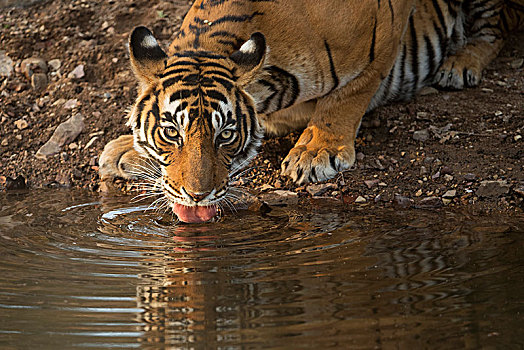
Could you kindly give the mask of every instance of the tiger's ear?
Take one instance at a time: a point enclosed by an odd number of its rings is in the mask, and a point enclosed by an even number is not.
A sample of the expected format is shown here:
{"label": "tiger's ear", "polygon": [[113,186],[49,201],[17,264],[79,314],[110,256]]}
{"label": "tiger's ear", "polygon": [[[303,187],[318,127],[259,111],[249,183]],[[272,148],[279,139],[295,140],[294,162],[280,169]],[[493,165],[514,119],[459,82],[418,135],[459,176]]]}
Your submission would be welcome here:
{"label": "tiger's ear", "polygon": [[130,58],[133,71],[139,80],[141,84],[150,84],[156,80],[158,80],[158,76],[165,68],[165,61],[168,56],[160,47],[157,41],[150,30],[145,27],[141,26],[135,28],[132,32],[129,39]]}
{"label": "tiger's ear", "polygon": [[251,35],[250,39],[243,44],[239,49],[230,55],[230,59],[237,64],[238,68],[235,74],[238,78],[237,81],[241,87],[249,83],[256,72],[261,68],[264,63],[267,49],[266,46],[266,41],[264,36],[261,32],[256,32]]}

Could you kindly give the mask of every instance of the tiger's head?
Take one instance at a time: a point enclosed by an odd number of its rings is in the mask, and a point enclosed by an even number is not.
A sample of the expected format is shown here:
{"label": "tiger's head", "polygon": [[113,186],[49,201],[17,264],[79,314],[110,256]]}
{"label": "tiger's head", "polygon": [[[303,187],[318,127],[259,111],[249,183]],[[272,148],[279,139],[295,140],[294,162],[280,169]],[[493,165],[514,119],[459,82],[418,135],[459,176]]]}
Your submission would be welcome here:
{"label": "tiger's head", "polygon": [[140,84],[139,95],[132,109],[128,123],[133,129],[135,149],[159,166],[161,178],[157,181],[173,210],[180,220],[186,222],[203,222],[212,219],[217,213],[217,207],[230,196],[230,176],[246,165],[254,156],[263,136],[263,130],[257,119],[254,101],[244,88],[263,64],[266,50],[265,38],[262,34],[256,33],[229,57],[203,51],[183,51],[169,57],[161,48],[151,32],[146,27],[138,27],[132,32],[129,42],[131,64]]}

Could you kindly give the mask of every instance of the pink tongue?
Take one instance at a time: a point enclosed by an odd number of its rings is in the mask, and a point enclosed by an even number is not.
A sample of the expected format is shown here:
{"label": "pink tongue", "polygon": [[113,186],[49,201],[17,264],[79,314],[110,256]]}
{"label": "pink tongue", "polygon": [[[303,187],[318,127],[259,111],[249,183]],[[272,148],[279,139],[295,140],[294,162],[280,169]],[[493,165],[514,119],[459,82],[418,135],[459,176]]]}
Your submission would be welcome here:
{"label": "pink tongue", "polygon": [[179,220],[188,223],[199,223],[207,221],[211,219],[216,215],[217,211],[217,207],[213,205],[211,206],[194,206],[190,207],[179,204],[174,204],[173,209],[174,213],[178,216]]}

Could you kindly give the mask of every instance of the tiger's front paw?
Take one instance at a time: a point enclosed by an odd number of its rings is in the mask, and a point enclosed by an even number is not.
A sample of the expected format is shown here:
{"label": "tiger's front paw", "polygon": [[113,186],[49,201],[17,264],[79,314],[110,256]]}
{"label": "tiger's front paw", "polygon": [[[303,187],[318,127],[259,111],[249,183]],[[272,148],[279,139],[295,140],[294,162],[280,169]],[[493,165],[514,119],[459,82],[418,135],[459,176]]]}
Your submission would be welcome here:
{"label": "tiger's front paw", "polygon": [[129,179],[136,179],[141,177],[140,174],[144,173],[149,163],[133,148],[133,135],[123,135],[116,139],[111,141],[105,146],[103,151],[99,158],[99,171],[102,181],[118,177]]}
{"label": "tiger's front paw", "polygon": [[355,158],[355,151],[353,145],[341,144],[337,144],[341,141],[320,139],[314,137],[307,143],[301,145],[301,140],[308,137],[308,128],[304,132],[301,138],[297,144],[289,153],[282,163],[282,174],[290,177],[298,184],[304,184],[310,182],[317,182],[327,180],[333,178],[337,173],[348,169],[354,164]]}
{"label": "tiger's front paw", "polygon": [[474,87],[480,84],[482,74],[482,70],[478,64],[474,61],[472,57],[468,57],[464,55],[458,54],[457,55],[448,57],[448,59],[444,62],[435,76],[435,84],[441,88],[460,89],[467,87]]}

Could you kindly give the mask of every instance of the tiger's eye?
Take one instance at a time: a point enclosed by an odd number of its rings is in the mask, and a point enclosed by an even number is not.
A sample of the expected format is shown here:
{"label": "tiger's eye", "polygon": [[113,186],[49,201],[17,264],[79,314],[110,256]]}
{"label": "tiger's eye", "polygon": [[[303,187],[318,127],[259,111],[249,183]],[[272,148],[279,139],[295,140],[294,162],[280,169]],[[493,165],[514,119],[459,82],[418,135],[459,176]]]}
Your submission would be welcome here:
{"label": "tiger's eye", "polygon": [[179,137],[179,133],[177,129],[173,127],[168,127],[164,128],[164,130],[165,135],[169,138],[175,138]]}
{"label": "tiger's eye", "polygon": [[220,133],[220,137],[225,140],[226,140],[230,139],[233,135],[233,131],[229,130],[225,130]]}

